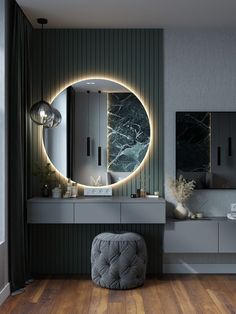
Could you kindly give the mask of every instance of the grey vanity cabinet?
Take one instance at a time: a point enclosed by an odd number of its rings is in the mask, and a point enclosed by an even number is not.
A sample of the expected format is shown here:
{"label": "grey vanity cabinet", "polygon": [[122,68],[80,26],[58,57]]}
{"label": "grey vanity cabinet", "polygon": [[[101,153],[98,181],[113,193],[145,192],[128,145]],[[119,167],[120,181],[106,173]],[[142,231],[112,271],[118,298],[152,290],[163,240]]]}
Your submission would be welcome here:
{"label": "grey vanity cabinet", "polygon": [[139,204],[135,203],[122,203],[121,206],[121,223],[146,223],[150,224],[153,223],[157,223],[164,224],[166,220],[165,215],[165,207],[162,203],[158,204],[159,203],[154,203],[148,204],[144,202]]}
{"label": "grey vanity cabinet", "polygon": [[69,203],[63,202],[63,203],[59,201],[60,202],[52,202],[54,203],[46,202],[28,202],[27,211],[27,222],[29,223],[42,224],[67,224],[74,223],[74,214],[73,203]]}
{"label": "grey vanity cabinet", "polygon": [[187,221],[168,221],[165,227],[164,238],[164,252],[167,253],[218,253],[218,223],[214,221]]}
{"label": "grey vanity cabinet", "polygon": [[66,224],[70,223],[79,224],[118,224],[122,223],[133,224],[164,224],[166,219],[165,206],[165,200],[161,198],[155,199],[143,198],[135,199],[131,199],[127,197],[116,197],[102,198],[90,197],[92,198],[80,197],[82,198],[70,199],[35,198],[28,200],[27,207],[28,223],[33,224],[55,224],[62,223]]}
{"label": "grey vanity cabinet", "polygon": [[236,253],[236,222],[234,221],[221,221],[223,222],[219,222],[219,252],[222,253]]}
{"label": "grey vanity cabinet", "polygon": [[98,203],[94,207],[94,203],[89,203],[83,204],[85,203],[75,204],[75,223],[82,224],[103,223],[101,224],[108,223],[120,223],[120,203]]}

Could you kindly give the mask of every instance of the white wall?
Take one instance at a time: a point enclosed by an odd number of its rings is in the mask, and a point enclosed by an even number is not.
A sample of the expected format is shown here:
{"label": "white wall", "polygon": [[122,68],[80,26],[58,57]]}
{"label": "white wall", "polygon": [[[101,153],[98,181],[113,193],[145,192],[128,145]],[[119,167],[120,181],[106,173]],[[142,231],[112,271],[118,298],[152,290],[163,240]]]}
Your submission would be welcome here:
{"label": "white wall", "polygon": [[0,185],[1,189],[0,196],[0,305],[9,293],[8,276],[8,256],[7,233],[7,193],[6,166],[6,143],[5,139],[6,133],[5,129],[6,127],[5,121],[6,111],[5,112],[6,97],[5,70],[5,66],[7,61],[5,57],[6,38],[5,37],[5,1],[1,0],[0,3],[0,83],[1,81],[0,88],[0,149]]}
{"label": "white wall", "polygon": [[[165,118],[164,136],[165,147],[164,151],[165,157],[165,183],[167,183],[167,178],[175,176],[175,111],[236,111],[236,29],[224,30],[173,30],[169,29],[164,31],[164,85],[165,91],[164,96],[165,112],[164,110]],[[213,216],[225,215],[229,210],[231,203],[236,203],[236,190],[203,190],[195,192],[189,203],[192,210],[196,210],[200,208],[206,215]],[[174,203],[174,200],[167,186],[165,188],[165,196],[168,202]]]}
{"label": "white wall", "polygon": [[[164,138],[165,188],[165,197],[168,203],[168,210],[171,211],[175,202],[167,186],[167,181],[168,177],[175,177],[175,111],[236,111],[236,29],[226,30],[173,30],[169,29],[164,31],[164,102],[165,106],[164,113]],[[227,269],[226,264],[234,266],[236,263],[236,254],[166,254],[164,257],[164,269],[168,271],[171,269],[178,272],[179,267],[192,271],[199,264],[201,269],[205,269],[209,272],[209,265],[215,265],[219,268]],[[229,210],[231,203],[236,203],[236,190],[200,190],[195,192],[189,203],[189,207],[193,210],[197,210],[201,207],[201,211],[210,216],[224,216]]]}

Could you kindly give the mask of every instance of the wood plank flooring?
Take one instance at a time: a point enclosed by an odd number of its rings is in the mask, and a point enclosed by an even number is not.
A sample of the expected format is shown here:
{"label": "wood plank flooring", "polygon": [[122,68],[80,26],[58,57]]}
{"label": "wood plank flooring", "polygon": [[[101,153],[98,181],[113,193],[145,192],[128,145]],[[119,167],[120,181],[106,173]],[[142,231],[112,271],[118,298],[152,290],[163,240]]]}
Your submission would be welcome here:
{"label": "wood plank flooring", "polygon": [[188,314],[197,313],[211,314],[236,313],[236,275],[170,275],[157,279],[158,278],[147,279],[144,286],[139,288],[125,291],[118,291],[105,289],[95,286],[89,278],[82,277],[60,278],[47,278],[33,281],[26,289],[24,293],[14,296],[9,297],[6,301],[0,308],[0,314],[10,313],[29,314],[46,313],[67,314],[78,314],[94,313],[101,314],[105,313],[110,314],[141,314],[143,313],[148,314],[167,313],[165,314],[184,313]]}

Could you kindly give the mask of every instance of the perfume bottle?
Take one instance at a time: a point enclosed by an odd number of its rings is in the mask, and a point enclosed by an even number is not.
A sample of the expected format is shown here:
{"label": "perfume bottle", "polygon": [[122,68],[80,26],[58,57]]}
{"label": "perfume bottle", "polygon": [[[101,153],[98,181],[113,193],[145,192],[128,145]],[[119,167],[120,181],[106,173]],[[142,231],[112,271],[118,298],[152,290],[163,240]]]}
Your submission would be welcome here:
{"label": "perfume bottle", "polygon": [[66,192],[66,193],[69,199],[72,195],[72,184],[70,179],[68,179],[67,187]]}
{"label": "perfume bottle", "polygon": [[77,196],[78,190],[77,185],[78,184],[74,183],[73,182],[71,192],[71,196],[72,198],[76,198]]}

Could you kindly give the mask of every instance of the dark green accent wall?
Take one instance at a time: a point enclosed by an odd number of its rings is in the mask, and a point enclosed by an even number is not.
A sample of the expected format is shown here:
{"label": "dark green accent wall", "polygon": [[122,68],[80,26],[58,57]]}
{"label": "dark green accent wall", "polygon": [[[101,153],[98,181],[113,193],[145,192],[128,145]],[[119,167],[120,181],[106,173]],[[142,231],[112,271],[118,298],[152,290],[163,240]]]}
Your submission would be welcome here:
{"label": "dark green accent wall", "polygon": [[[158,191],[163,192],[163,76],[162,66],[163,62],[162,50],[163,46],[162,30],[154,29],[101,29],[59,30],[45,30],[45,76],[44,85],[45,95],[48,101],[52,100],[52,97],[70,83],[87,76],[102,76],[115,79],[127,84],[136,92],[141,95],[147,108],[153,123],[153,144],[148,159],[140,171],[128,182],[113,190],[115,195],[129,195],[135,192],[137,187],[140,187],[140,181],[144,182],[146,190],[150,192]],[[40,30],[34,30],[33,59],[33,103],[40,99]],[[41,144],[41,129],[32,123],[32,131],[31,129],[32,140],[31,155],[32,165],[36,162],[40,162],[45,159]],[[32,183],[31,197],[40,194],[40,186],[37,178],[32,177]],[[59,180],[63,180],[59,175]]]}
{"label": "dark green accent wall", "polygon": [[[145,183],[145,190],[151,192],[160,191],[163,196],[163,58],[162,50],[163,46],[163,37],[162,30],[153,29],[110,29],[102,30],[84,29],[82,30],[45,30],[45,37],[46,42],[45,51],[45,63],[44,70],[45,74],[44,87],[46,99],[51,102],[53,96],[69,84],[84,77],[102,76],[123,82],[131,87],[137,94],[141,95],[150,115],[153,126],[153,139],[152,148],[145,164],[131,180],[113,191],[117,195],[129,195],[135,192],[137,187],[140,187],[140,181]],[[30,227],[30,239],[31,269],[34,274],[46,274],[88,273],[90,269],[90,247],[93,237],[100,232],[112,230],[130,230],[143,234],[148,245],[149,261],[148,273],[160,273],[162,261],[161,251],[163,230],[161,226],[154,225],[35,225]],[[40,30],[35,30],[33,36],[33,103],[40,99]],[[42,132],[41,128],[32,123],[31,136],[31,169],[35,162],[44,162],[45,158],[42,146]],[[40,195],[40,184],[37,178],[32,176],[30,196]],[[63,177],[57,177],[63,184]]]}
{"label": "dark green accent wall", "polygon": [[90,253],[92,240],[99,233],[107,231],[127,231],[136,232],[143,235],[147,245],[148,253],[148,264],[147,273],[152,274],[160,274],[162,271],[162,245],[163,225],[156,225],[152,224],[146,225],[130,225],[122,224],[118,225],[110,224],[101,224],[97,225],[30,225],[30,249],[31,253],[30,260],[32,275],[53,274],[90,274]]}

